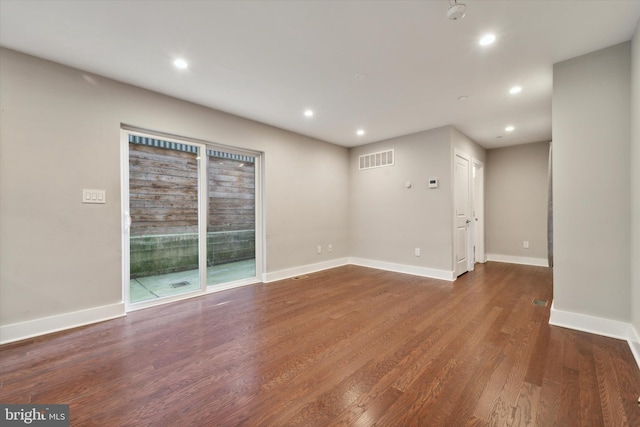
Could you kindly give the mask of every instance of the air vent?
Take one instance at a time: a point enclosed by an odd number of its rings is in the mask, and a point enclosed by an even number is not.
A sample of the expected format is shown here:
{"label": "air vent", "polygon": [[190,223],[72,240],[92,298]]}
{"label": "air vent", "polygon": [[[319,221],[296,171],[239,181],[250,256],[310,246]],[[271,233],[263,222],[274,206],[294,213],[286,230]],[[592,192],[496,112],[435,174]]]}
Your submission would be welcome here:
{"label": "air vent", "polygon": [[389,151],[378,152],[359,156],[359,169],[362,170],[374,168],[394,165],[394,150],[387,150]]}

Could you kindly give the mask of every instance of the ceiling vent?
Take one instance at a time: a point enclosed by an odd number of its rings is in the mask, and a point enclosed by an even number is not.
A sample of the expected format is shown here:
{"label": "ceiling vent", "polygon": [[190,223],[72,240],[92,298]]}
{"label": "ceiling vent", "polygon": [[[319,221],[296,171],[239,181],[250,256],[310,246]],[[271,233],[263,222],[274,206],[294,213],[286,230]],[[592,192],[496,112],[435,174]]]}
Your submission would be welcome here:
{"label": "ceiling vent", "polygon": [[394,165],[394,149],[386,151],[368,154],[359,156],[359,169],[362,170],[374,168]]}

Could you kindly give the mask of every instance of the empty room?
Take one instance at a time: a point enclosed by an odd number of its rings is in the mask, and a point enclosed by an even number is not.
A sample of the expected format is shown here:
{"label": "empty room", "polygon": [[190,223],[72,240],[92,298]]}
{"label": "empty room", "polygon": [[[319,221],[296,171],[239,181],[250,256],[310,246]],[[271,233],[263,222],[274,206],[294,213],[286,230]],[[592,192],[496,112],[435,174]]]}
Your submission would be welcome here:
{"label": "empty room", "polygon": [[639,426],[640,417],[640,0],[426,0],[420,1],[0,0],[0,417],[2,425],[123,426]]}

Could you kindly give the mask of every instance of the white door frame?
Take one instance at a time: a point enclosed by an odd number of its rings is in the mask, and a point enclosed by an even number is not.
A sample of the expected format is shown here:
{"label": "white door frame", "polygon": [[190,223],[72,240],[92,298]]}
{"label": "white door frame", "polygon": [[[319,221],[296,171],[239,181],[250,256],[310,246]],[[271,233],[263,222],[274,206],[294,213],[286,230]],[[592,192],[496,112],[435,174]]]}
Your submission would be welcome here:
{"label": "white door frame", "polygon": [[[205,294],[207,290],[206,285],[207,269],[206,246],[207,210],[207,167],[206,144],[167,137],[126,128],[121,128],[121,179],[122,233],[122,247],[123,261],[122,270],[123,300],[127,312],[159,305]],[[131,225],[129,191],[129,135],[136,135],[151,138],[161,138],[166,141],[194,146],[198,148],[198,154],[197,158],[198,166],[198,241],[199,273],[200,289],[158,299],[139,302],[132,304],[130,300],[130,229]]]}
{"label": "white door frame", "polygon": [[486,263],[484,235],[484,163],[475,158],[472,158],[472,195],[472,210],[473,222],[472,220],[473,234],[474,256],[473,262]]}

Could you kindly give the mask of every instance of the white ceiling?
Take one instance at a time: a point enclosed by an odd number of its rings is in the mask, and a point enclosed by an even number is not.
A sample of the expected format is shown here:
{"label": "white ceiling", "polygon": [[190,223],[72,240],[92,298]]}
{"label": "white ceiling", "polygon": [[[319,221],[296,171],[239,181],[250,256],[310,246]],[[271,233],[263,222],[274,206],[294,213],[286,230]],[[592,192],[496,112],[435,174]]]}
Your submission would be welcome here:
{"label": "white ceiling", "polygon": [[[631,39],[640,16],[640,0],[568,1],[541,0],[523,1],[458,0],[467,5],[467,15],[462,21],[447,20],[448,0],[414,1],[100,1],[34,1],[0,0],[0,45],[196,103],[348,147],[452,124],[486,148],[540,141],[551,139],[552,64]],[[486,32],[496,33],[497,41],[484,49],[476,41]],[[171,62],[179,56],[190,62],[188,70],[177,70]],[[519,83],[524,89],[517,97],[508,93],[509,87]],[[304,117],[303,110],[314,109],[314,117]],[[508,124],[517,127],[511,134],[503,130]],[[354,134],[359,127],[367,131],[362,137]],[[369,78],[358,80],[356,74],[366,74]]]}

